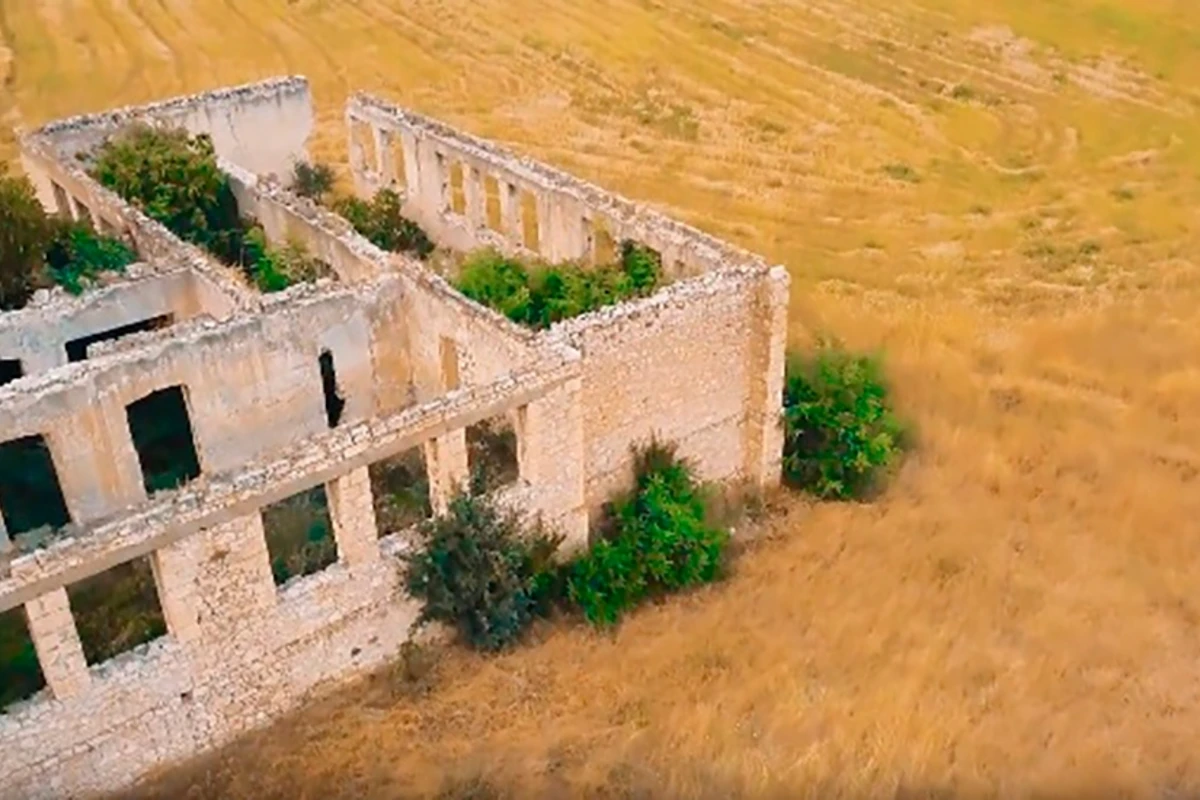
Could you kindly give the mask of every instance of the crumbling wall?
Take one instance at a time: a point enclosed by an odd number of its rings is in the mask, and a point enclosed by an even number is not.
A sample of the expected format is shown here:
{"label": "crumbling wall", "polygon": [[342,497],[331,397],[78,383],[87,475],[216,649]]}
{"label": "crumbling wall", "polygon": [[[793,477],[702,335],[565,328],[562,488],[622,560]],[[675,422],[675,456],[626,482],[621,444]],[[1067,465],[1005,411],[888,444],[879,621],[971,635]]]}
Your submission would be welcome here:
{"label": "crumbling wall", "polygon": [[[199,273],[195,302],[220,308],[220,320],[195,318],[164,332],[137,335],[98,346],[89,359],[0,387],[0,441],[31,432],[47,434],[74,521],[49,537],[0,538],[0,611],[22,607],[48,688],[0,716],[0,798],[47,798],[121,788],[146,770],[212,749],[300,704],[320,687],[381,665],[407,635],[415,609],[399,594],[393,556],[406,547],[403,533],[378,538],[368,466],[414,447],[423,448],[433,508],[440,511],[469,474],[466,427],[501,415],[512,421],[517,437],[518,478],[499,497],[567,534],[567,550],[586,545],[589,513],[630,479],[630,446],[655,434],[677,441],[705,478],[769,485],[779,479],[781,402],[788,291],[787,271],[652,211],[438,123],[360,95],[348,107],[355,177],[361,192],[393,184],[405,195],[405,209],[442,244],[465,249],[485,244],[553,259],[603,260],[622,237],[656,248],[675,283],[648,298],[587,314],[535,334],[466,299],[416,261],[372,247],[339,219],[253,172],[275,172],[295,146],[268,142],[307,99],[307,83],[285,79],[152,106],[229,134],[218,148],[245,210],[261,219],[273,241],[295,235],[336,270],[342,283],[296,287],[268,297],[247,290],[239,278],[92,182],[71,158],[146,109],[53,124],[23,141],[23,156],[45,202],[87,206],[89,216],[131,237],[156,271]],[[132,559],[149,557],[167,635],[101,664],[87,666],[65,587]],[[150,390],[185,382],[204,478],[146,498],[124,415],[124,404]],[[263,531],[263,507],[323,484],[339,558],[323,571],[275,587]],[[346,404],[344,423],[328,430],[316,357],[330,349]],[[462,167],[461,198],[450,198],[450,173]],[[276,118],[261,99],[274,93],[282,109]]]}
{"label": "crumbling wall", "polygon": [[[513,153],[497,145],[362,92],[347,103],[346,120],[349,129],[351,167],[357,190],[364,195],[386,185],[397,189],[405,199],[404,212],[424,226],[438,242],[461,251],[492,245],[508,252],[535,254],[549,261],[575,260],[590,263],[600,259],[624,238],[657,250],[669,277],[680,279],[731,266],[765,266],[760,258],[662,214],[547,165]],[[454,209],[450,173],[461,168],[464,202],[461,210]],[[373,142],[374,161],[362,142]]]}
{"label": "crumbling wall", "polygon": [[373,313],[401,303],[401,288],[395,279],[384,279],[367,291],[299,286],[266,300],[261,314],[244,313],[220,324],[200,319],[167,332],[136,335],[101,348],[95,358],[0,388],[0,443],[36,433],[47,437],[73,521],[95,520],[145,498],[141,472],[125,418],[125,406],[155,391],[177,385],[184,387],[202,473],[210,475],[237,470],[246,462],[327,428],[318,357],[322,350],[331,351],[345,404],[344,420],[351,423],[374,415],[379,387],[397,393],[395,376],[380,372],[373,358],[375,336],[388,334],[372,322]]}
{"label": "crumbling wall", "polygon": [[90,152],[112,134],[133,123],[143,121],[183,127],[193,134],[209,134],[217,155],[255,174],[289,175],[295,161],[307,158],[306,144],[313,126],[312,100],[308,80],[301,76],[289,76],[184,96],[142,106],[120,108],[100,113],[72,117],[52,122],[33,131],[31,135],[50,144],[67,163],[78,154]]}
{"label": "crumbling wall", "polygon": [[[406,212],[455,249],[495,246],[506,252],[587,263],[604,262],[625,238],[657,251],[667,276],[676,282],[655,295],[565,321],[536,337],[537,342],[558,341],[582,351],[588,507],[594,510],[631,479],[631,446],[655,433],[677,441],[705,478],[769,486],[779,481],[782,435],[780,423],[789,277],[782,267],[771,269],[761,258],[577,178],[376,98],[358,94],[347,105],[352,170],[360,193],[391,185],[404,196]],[[453,208],[451,169],[461,170],[463,208]],[[488,212],[486,183],[498,190],[498,214]]]}
{"label": "crumbling wall", "polygon": [[[762,448],[782,447],[782,440],[761,441],[779,396],[754,391],[756,381],[778,366],[768,360],[783,349],[778,333],[786,334],[787,273],[769,274],[748,270],[719,272],[664,289],[644,302],[623,304],[568,321],[553,331],[583,352],[582,401],[585,417],[586,500],[593,515],[615,493],[628,488],[632,478],[631,444],[647,442],[653,435],[678,443],[681,455],[691,460],[702,479],[766,486],[778,479],[780,461],[762,458]],[[770,421],[778,427],[778,413]]]}
{"label": "crumbling wall", "polygon": [[254,176],[229,164],[224,164],[243,212],[259,220],[271,241],[279,245],[291,239],[303,244],[308,252],[329,264],[343,282],[367,281],[381,274],[393,274],[403,286],[404,306],[397,318],[386,323],[392,335],[407,342],[414,396],[417,401],[433,398],[455,387],[447,383],[446,352],[453,352],[458,380],[465,385],[487,383],[513,369],[521,368],[536,357],[535,334],[518,326],[496,312],[469,300],[409,255],[384,252],[356,232],[343,218],[304,198],[294,195],[277,181]]}
{"label": "crumbling wall", "polygon": [[[522,461],[522,489],[531,508],[571,536],[567,547],[582,546],[584,529],[578,358],[541,361],[491,385],[457,391],[428,404],[312,437],[275,457],[246,465],[239,475],[187,487],[112,521],[74,531],[43,549],[15,558],[8,578],[0,578],[0,611],[23,604],[49,689],[0,715],[0,798],[30,800],[120,788],[146,770],[214,748],[294,707],[324,683],[357,675],[386,661],[406,637],[416,609],[397,595],[395,554],[405,547],[402,536],[377,537],[367,465],[425,442],[447,451],[466,426],[496,414],[511,413],[524,420],[524,446],[537,455]],[[86,666],[63,587],[112,565],[150,554],[168,635],[102,664]],[[267,504],[323,482],[329,497],[340,559],[331,568],[277,587],[272,582],[259,510]],[[442,504],[452,487],[434,484]],[[465,463],[448,470],[465,481]]]}
{"label": "crumbling wall", "polygon": [[102,233],[126,239],[150,270],[174,271],[180,268],[187,268],[206,278],[206,283],[198,286],[198,299],[209,312],[221,317],[226,316],[236,308],[254,307],[258,295],[248,287],[244,278],[237,270],[222,264],[198,247],[182,241],[162,225],[92,179],[74,159],[56,149],[52,141],[32,135],[21,139],[21,163],[43,206],[48,210],[78,220],[87,220]]}
{"label": "crumbling wall", "polygon": [[0,314],[0,358],[20,360],[25,375],[34,375],[68,363],[66,344],[71,341],[147,319],[168,315],[178,323],[199,315],[222,317],[231,312],[231,303],[203,276],[184,268],[169,272],[134,264],[127,267],[125,276],[114,281],[112,285],[90,290],[76,298],[61,292],[47,303],[34,303],[21,310]]}

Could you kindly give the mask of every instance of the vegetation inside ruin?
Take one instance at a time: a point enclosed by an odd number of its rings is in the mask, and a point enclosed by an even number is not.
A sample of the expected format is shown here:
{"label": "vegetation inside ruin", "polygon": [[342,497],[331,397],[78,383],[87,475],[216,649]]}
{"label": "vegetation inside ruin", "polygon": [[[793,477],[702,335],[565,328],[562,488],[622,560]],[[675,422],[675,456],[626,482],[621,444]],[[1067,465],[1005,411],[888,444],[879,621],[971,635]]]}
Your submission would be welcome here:
{"label": "vegetation inside ruin", "polygon": [[167,631],[158,596],[153,570],[148,557],[142,557],[121,564],[67,587],[71,610],[88,665],[100,664],[119,654],[163,636]]}
{"label": "vegetation inside ruin", "polygon": [[831,342],[822,342],[814,353],[792,353],[788,355],[785,379],[784,408],[785,445],[784,454],[784,476],[787,484],[825,499],[845,500],[864,497],[877,487],[881,476],[900,459],[906,431],[893,410],[880,362],[873,356],[852,353]]}
{"label": "vegetation inside ruin", "polygon": [[226,264],[237,267],[263,292],[279,291],[298,282],[313,280],[325,273],[324,267],[293,242],[279,249],[268,244],[262,226],[242,216],[228,176],[219,167],[211,139],[206,134],[192,135],[182,128],[166,128],[137,124],[108,139],[97,149],[91,170],[92,176],[183,239],[201,247]]}
{"label": "vegetation inside ruin", "polygon": [[284,499],[262,509],[262,521],[273,578],[276,585],[281,586],[293,578],[316,573],[336,563],[339,557],[324,484]]}
{"label": "vegetation inside ruin", "polygon": [[369,201],[352,196],[337,197],[331,203],[330,207],[352,224],[355,230],[383,250],[409,253],[423,259],[429,256],[434,250],[434,244],[421,227],[401,214],[402,201],[398,193],[389,188],[379,189]]}
{"label": "vegetation inside ruin", "polygon": [[335,191],[335,173],[329,165],[319,162],[298,161],[293,168],[291,189],[298,194],[323,204],[347,220],[359,234],[383,250],[408,253],[424,260],[436,249],[434,243],[418,224],[401,213],[403,200],[397,192],[390,188],[379,189],[371,199],[364,199],[348,194],[340,194]]}
{"label": "vegetation inside ruin", "polygon": [[23,608],[19,607],[0,613],[0,714],[13,703],[30,697],[45,687],[45,681],[29,631]]}
{"label": "vegetation inside ruin", "polygon": [[0,309],[9,310],[23,307],[37,289],[58,285],[73,294],[79,294],[103,272],[120,272],[136,259],[133,251],[120,240],[99,234],[85,223],[46,213],[36,196],[33,186],[26,176],[10,174],[8,164],[0,161]]}
{"label": "vegetation inside ruin", "polygon": [[406,530],[429,518],[432,514],[429,481],[424,457],[420,447],[415,447],[391,458],[371,464],[368,469],[371,485],[377,527],[380,537]]}
{"label": "vegetation inside ruin", "polygon": [[311,162],[300,160],[295,163],[293,168],[291,190],[299,195],[322,203],[327,195],[333,191],[336,181],[336,174],[331,166],[323,162]]}
{"label": "vegetation inside ruin", "polygon": [[462,265],[454,282],[456,287],[466,296],[498,311],[515,322],[537,329],[545,329],[557,322],[630,299],[650,295],[664,283],[664,277],[659,255],[653,250],[626,239],[621,243],[619,263],[588,267],[573,263],[529,265],[519,259],[505,256],[494,250],[482,250],[471,255]]}

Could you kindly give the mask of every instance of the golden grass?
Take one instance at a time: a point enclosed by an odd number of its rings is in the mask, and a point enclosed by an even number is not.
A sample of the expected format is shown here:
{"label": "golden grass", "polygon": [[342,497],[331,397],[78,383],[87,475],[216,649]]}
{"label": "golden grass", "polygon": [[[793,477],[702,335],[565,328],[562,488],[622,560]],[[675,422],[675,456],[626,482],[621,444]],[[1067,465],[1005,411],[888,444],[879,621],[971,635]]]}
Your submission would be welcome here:
{"label": "golden grass", "polygon": [[1200,274],[1196,262],[1200,200],[1200,6],[1168,0],[899,0],[694,0],[688,3],[540,0],[41,0],[0,6],[6,75],[0,115],[20,123],[291,71],[310,75],[321,108],[317,155],[342,157],[341,102],[351,88],[372,89],[635,196],[786,263],[793,273],[793,343],[829,329],[856,346],[885,348],[903,411],[919,425],[920,445],[885,498],[873,506],[786,506],[726,585],[637,614],[613,639],[562,626],[516,654],[488,660],[455,653],[443,663],[431,696],[393,702],[379,686],[352,689],[151,790],[160,797],[390,797],[433,793],[446,782],[479,774],[520,797],[626,791],[632,796],[892,796],[930,793],[1028,795],[1200,790],[1194,733],[1200,729],[1200,606],[1194,587],[1200,560]]}

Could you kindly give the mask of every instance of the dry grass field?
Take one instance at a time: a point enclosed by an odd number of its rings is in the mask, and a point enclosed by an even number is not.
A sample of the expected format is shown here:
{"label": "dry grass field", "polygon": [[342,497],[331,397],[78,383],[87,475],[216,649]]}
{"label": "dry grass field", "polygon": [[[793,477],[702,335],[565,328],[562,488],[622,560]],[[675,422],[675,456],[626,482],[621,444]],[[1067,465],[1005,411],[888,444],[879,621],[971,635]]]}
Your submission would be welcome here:
{"label": "dry grass field", "polygon": [[367,0],[0,0],[4,120],[11,125],[287,72],[308,74],[322,109],[316,155],[342,158],[341,100],[354,88],[373,90],[647,201],[790,266],[794,344],[830,330],[855,347],[883,348],[903,412],[918,425],[919,445],[883,499],[871,505],[811,505],[787,498],[725,584],[634,615],[613,637],[562,624],[541,632],[538,643],[497,659],[446,654],[427,696],[397,699],[382,679],[351,689],[204,763],[163,777],[144,796],[214,798],[571,797],[1195,796],[1200,790],[1200,593],[1200,73],[1200,5],[1181,0]]}

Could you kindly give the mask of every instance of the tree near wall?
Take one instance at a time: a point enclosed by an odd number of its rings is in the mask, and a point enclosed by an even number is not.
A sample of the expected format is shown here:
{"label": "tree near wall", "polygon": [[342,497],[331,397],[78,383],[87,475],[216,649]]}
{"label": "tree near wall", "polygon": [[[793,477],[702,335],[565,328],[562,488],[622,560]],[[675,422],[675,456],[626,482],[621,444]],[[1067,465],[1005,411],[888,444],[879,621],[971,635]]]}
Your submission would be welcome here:
{"label": "tree near wall", "polygon": [[219,169],[211,139],[206,135],[191,136],[182,128],[163,129],[139,123],[105,142],[98,150],[92,174],[102,184],[141,208],[147,214],[181,237],[208,250],[228,263],[240,263],[244,229],[228,177]]}
{"label": "tree near wall", "polygon": [[11,175],[7,164],[0,161],[0,309],[8,310],[22,307],[40,284],[44,255],[53,235],[51,226],[29,180],[23,175]]}

